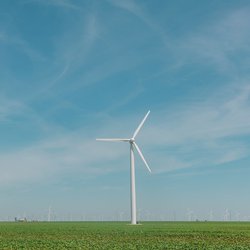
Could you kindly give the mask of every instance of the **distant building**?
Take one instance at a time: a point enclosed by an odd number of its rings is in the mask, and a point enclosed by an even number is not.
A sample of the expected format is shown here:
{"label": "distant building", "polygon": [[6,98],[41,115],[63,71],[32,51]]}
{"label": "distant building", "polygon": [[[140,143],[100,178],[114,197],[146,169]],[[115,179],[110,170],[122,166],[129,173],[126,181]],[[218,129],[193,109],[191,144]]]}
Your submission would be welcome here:
{"label": "distant building", "polygon": [[19,218],[19,220],[16,216],[15,218],[15,222],[27,222],[27,218],[26,217],[22,218]]}

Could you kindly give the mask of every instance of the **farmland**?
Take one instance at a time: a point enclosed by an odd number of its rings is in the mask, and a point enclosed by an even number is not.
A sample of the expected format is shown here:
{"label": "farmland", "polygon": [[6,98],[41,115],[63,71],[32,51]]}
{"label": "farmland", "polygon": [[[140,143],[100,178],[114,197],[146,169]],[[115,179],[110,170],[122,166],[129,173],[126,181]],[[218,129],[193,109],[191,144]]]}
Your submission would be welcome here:
{"label": "farmland", "polygon": [[30,222],[24,223],[0,222],[0,249],[250,249],[250,223],[246,222],[145,222],[141,225],[135,226],[128,225],[128,222]]}

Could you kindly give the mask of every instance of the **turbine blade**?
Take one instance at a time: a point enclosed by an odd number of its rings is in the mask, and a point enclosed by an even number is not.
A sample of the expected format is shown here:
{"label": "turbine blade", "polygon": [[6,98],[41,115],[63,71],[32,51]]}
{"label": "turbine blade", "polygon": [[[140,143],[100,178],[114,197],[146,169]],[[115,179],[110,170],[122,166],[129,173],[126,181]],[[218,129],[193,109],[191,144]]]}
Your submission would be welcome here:
{"label": "turbine blade", "polygon": [[120,142],[120,141],[124,142],[128,142],[129,140],[130,139],[118,138],[98,138],[95,140],[99,141],[103,141],[116,142]]}
{"label": "turbine blade", "polygon": [[135,147],[141,158],[149,171],[151,174],[151,169],[149,167],[143,155],[138,146],[134,141],[133,144]]}
{"label": "turbine blade", "polygon": [[149,110],[141,122],[136,130],[133,135],[133,138],[135,138],[138,133],[143,125],[148,116],[150,112]]}

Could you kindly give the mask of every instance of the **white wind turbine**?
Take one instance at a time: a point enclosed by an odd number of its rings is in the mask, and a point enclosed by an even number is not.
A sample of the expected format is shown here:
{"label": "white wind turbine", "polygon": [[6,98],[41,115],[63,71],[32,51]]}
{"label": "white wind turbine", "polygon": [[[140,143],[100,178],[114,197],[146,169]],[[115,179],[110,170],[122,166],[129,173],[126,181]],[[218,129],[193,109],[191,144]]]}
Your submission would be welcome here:
{"label": "white wind turbine", "polygon": [[51,220],[51,206],[49,206],[48,213],[48,222],[52,221]]}
{"label": "white wind turbine", "polygon": [[148,116],[150,112],[149,110],[135,131],[132,137],[133,138],[126,139],[128,138],[115,138],[109,139],[111,138],[99,139],[95,139],[98,141],[120,142],[129,142],[130,146],[130,176],[131,196],[131,224],[135,225],[137,221],[136,218],[136,198],[135,179],[135,173],[134,154],[134,149],[136,149],[139,155],[150,173],[151,171],[141,151],[135,141],[135,138],[139,132]]}

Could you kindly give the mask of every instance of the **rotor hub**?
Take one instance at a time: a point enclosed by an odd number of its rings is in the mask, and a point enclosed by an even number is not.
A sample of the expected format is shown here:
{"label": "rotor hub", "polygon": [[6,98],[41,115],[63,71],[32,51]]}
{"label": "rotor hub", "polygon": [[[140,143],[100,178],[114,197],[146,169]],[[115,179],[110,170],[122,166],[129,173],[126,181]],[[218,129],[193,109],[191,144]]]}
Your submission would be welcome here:
{"label": "rotor hub", "polygon": [[134,143],[135,141],[134,137],[133,139],[132,137],[129,141],[130,143]]}

